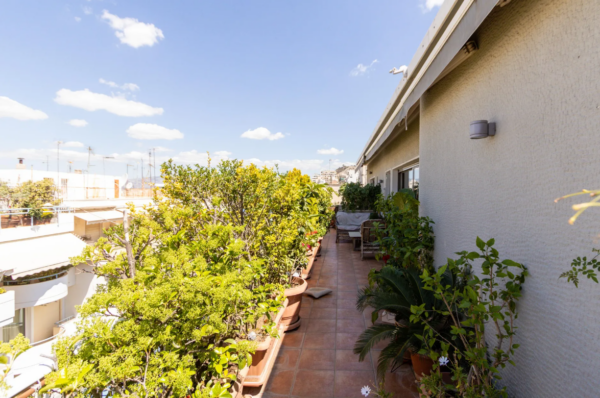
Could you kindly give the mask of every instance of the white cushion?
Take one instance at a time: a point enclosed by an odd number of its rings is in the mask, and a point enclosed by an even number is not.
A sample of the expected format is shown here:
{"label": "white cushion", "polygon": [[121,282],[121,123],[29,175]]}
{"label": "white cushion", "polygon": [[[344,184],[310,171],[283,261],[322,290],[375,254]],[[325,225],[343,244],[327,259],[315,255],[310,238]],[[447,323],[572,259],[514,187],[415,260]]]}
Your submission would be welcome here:
{"label": "white cushion", "polygon": [[348,213],[340,211],[336,216],[337,221],[340,226],[352,226],[360,228],[362,222],[370,219],[370,212],[366,212]]}
{"label": "white cushion", "polygon": [[306,290],[305,293],[306,294],[318,299],[319,298],[332,292],[332,290],[328,288],[318,287],[313,287]]}

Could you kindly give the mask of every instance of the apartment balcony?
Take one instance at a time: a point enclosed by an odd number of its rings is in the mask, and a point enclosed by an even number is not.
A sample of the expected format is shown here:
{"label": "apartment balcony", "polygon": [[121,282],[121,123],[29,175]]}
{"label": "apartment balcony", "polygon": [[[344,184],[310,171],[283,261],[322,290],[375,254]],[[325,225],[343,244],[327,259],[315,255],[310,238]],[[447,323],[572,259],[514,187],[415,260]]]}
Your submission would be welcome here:
{"label": "apartment balcony", "polygon": [[73,284],[74,274],[74,268],[64,269],[48,274],[44,273],[14,280],[4,280],[4,289],[14,294],[14,309],[18,309],[43,305],[62,299],[68,295],[68,286]]}
{"label": "apartment balcony", "polygon": [[7,291],[0,295],[0,327],[7,325],[13,322],[13,320],[15,313],[15,293],[12,291]]}

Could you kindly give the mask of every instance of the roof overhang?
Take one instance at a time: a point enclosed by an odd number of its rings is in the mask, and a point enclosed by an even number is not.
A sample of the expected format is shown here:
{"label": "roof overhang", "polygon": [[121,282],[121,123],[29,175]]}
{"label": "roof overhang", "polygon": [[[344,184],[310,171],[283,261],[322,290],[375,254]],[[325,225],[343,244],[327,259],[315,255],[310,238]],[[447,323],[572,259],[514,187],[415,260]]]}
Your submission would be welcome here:
{"label": "roof overhang", "polygon": [[92,212],[82,213],[78,213],[74,214],[74,217],[85,221],[86,225],[99,224],[106,222],[114,222],[123,221],[123,211],[113,210],[112,211]]}
{"label": "roof overhang", "polygon": [[4,243],[0,243],[0,258],[2,262],[0,270],[4,275],[9,276],[13,279],[35,274],[40,272],[59,268],[71,264],[70,258],[81,254],[83,249],[88,245],[71,233],[66,233],[32,239],[28,239]]}
{"label": "roof overhang", "polygon": [[408,76],[398,86],[363,150],[357,162],[357,167],[361,166],[370,159],[375,156],[382,145],[398,133],[397,126],[407,128],[411,117],[425,91],[446,75],[468,57],[478,47],[468,42],[481,24],[498,3],[498,0],[447,0],[441,7],[421,44],[408,67]]}

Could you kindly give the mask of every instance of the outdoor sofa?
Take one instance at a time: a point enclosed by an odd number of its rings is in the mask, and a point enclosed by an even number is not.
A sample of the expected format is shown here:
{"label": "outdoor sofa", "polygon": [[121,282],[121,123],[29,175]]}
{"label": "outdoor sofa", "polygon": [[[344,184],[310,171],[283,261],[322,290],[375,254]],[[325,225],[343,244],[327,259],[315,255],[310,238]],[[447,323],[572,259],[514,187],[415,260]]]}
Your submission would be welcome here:
{"label": "outdoor sofa", "polygon": [[338,243],[341,238],[345,238],[349,239],[349,232],[359,232],[361,228],[362,223],[370,218],[371,211],[345,211],[339,210],[336,215],[336,243]]}

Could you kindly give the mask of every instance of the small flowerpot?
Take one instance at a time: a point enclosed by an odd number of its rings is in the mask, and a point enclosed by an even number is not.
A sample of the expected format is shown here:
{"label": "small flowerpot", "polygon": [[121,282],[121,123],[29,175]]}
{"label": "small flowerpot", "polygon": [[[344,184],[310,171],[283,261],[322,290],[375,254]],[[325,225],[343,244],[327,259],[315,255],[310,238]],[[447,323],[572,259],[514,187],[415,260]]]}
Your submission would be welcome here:
{"label": "small flowerpot", "polygon": [[[249,387],[261,387],[268,379],[282,343],[283,332],[280,327],[283,316],[287,307],[288,301],[286,300],[274,320],[278,327],[279,338],[273,338],[269,336],[259,343],[252,357],[252,364],[247,370],[244,379],[241,383],[241,385]],[[240,388],[239,394],[241,394],[241,390]]]}
{"label": "small flowerpot", "polygon": [[249,371],[249,367],[247,366],[238,372],[238,373],[235,381],[231,383],[232,385],[230,391],[232,397],[237,398],[242,398],[243,396],[243,384],[246,378]]}
{"label": "small flowerpot", "polygon": [[431,374],[433,366],[433,360],[427,356],[416,353],[411,353],[411,359],[416,380],[420,381],[423,376],[427,376]]}
{"label": "small flowerpot", "polygon": [[300,308],[301,310],[302,295],[308,287],[308,283],[303,279],[295,276],[292,281],[295,286],[285,290],[284,294],[288,301],[288,304],[284,311],[281,322],[282,330],[287,331],[294,330],[301,325],[301,320],[299,316]]}
{"label": "small flowerpot", "polygon": [[302,269],[301,275],[302,279],[310,279],[313,265],[315,260],[315,258],[314,256],[310,256],[309,259],[309,261],[306,267]]}
{"label": "small flowerpot", "polygon": [[443,369],[441,372],[442,378],[442,382],[443,380],[444,384],[451,385],[455,385],[455,383],[452,379],[452,373],[448,370],[444,371]]}
{"label": "small flowerpot", "polygon": [[243,386],[252,387],[259,387],[267,382],[279,351],[282,343],[283,331],[279,328],[279,338],[268,337],[258,345],[254,354],[252,354],[252,365],[248,368],[248,373],[242,383]]}

